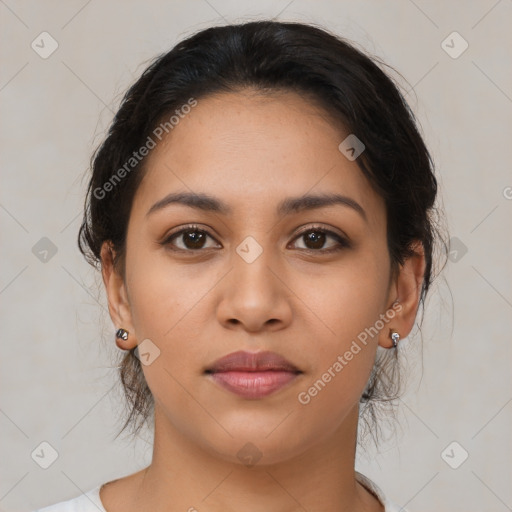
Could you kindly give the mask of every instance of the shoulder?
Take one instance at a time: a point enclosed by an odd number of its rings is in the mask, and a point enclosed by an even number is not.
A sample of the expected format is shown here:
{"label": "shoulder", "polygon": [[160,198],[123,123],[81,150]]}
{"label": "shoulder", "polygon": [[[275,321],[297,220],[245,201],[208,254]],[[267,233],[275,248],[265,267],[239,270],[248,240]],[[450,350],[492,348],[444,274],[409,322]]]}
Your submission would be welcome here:
{"label": "shoulder", "polygon": [[84,493],[77,497],[38,509],[32,512],[106,512],[101,501],[99,493],[101,485],[98,486]]}
{"label": "shoulder", "polygon": [[379,486],[374,482],[364,475],[356,471],[355,473],[357,481],[358,481],[371,492],[376,496],[383,506],[385,512],[408,512],[406,509],[398,505],[393,502],[387,497]]}

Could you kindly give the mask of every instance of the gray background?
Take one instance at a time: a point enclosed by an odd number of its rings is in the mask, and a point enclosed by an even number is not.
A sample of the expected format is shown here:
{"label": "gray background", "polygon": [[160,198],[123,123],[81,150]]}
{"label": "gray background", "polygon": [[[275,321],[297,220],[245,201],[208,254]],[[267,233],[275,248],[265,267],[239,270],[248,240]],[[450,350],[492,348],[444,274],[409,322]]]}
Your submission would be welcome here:
{"label": "gray background", "polygon": [[[397,432],[376,450],[361,453],[356,468],[375,480],[389,496],[412,511],[504,511],[512,508],[510,423],[512,418],[511,355],[512,282],[510,233],[512,213],[511,133],[512,95],[511,51],[512,1],[337,1],[273,0],[254,2],[229,0],[157,1],[0,1],[2,43],[0,81],[2,161],[0,298],[2,302],[0,423],[2,428],[0,502],[1,510],[26,510],[75,496],[97,484],[138,470],[151,460],[150,433],[134,442],[121,438],[114,440],[123,406],[115,368],[116,348],[99,276],[80,256],[76,243],[90,154],[102,137],[124,90],[144,68],[146,61],[188,35],[209,25],[268,17],[319,23],[350,39],[396,68],[408,81],[404,85],[437,164],[453,249],[443,279],[438,281],[427,304],[422,340],[413,334],[402,344],[411,374],[407,392],[399,403]],[[42,31],[48,31],[60,46],[45,60],[30,47]],[[45,440],[60,454],[48,469],[42,469],[30,455]],[[455,30],[469,43],[468,49],[455,59],[446,52],[441,43]],[[461,40],[450,38],[446,41],[453,53],[461,50]],[[456,470],[449,466],[461,463],[464,449],[470,455]],[[58,251],[42,253],[48,246],[47,237]]]}

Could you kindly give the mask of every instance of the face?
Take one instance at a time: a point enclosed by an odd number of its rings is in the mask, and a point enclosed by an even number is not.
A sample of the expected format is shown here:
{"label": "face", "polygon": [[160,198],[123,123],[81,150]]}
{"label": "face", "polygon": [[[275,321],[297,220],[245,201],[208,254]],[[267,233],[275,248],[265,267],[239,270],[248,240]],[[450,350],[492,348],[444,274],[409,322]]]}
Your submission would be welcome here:
{"label": "face", "polygon": [[[388,333],[390,325],[381,321],[396,297],[386,239],[385,202],[373,190],[355,162],[347,159],[337,147],[349,135],[330,121],[325,113],[292,92],[265,96],[244,92],[217,95],[202,99],[149,155],[145,176],[135,196],[128,225],[124,290],[127,302],[125,317],[119,325],[127,326],[134,341],[147,343],[150,364],[143,365],[144,375],[153,394],[156,407],[169,430],[223,459],[238,462],[240,448],[250,441],[270,464],[297,455],[329,436],[335,436],[359,400],[373,366],[379,335],[375,334],[375,325]],[[287,360],[297,371],[275,371],[271,380],[249,380],[243,371],[218,379],[205,371],[221,358],[236,351],[257,352],[270,351]],[[171,200],[170,194],[205,194],[215,201],[193,205]],[[335,195],[343,196],[340,203],[303,202],[305,196]],[[221,384],[227,382],[242,389],[241,394]]]}

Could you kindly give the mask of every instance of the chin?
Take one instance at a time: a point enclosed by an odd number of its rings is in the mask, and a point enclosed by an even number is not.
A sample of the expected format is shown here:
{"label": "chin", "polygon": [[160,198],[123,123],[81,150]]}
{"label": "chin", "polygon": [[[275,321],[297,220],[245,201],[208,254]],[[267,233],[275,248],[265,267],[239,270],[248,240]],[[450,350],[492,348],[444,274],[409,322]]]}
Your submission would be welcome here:
{"label": "chin", "polygon": [[238,428],[232,427],[227,429],[234,437],[225,436],[203,440],[208,446],[209,451],[216,457],[228,462],[248,467],[255,467],[270,466],[286,462],[298,457],[317,441],[319,437],[313,433],[298,432],[297,425],[291,422],[287,425],[279,424],[283,419],[282,417],[271,424],[262,422],[255,423],[246,419],[244,425],[238,425]]}

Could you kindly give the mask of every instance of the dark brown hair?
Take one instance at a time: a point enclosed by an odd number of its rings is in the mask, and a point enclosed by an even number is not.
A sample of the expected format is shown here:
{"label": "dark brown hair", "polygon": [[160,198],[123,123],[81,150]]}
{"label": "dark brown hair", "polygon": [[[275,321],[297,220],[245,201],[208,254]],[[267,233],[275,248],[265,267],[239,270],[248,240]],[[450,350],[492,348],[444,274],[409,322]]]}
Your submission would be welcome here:
{"label": "dark brown hair", "polygon": [[[123,275],[127,226],[133,198],[143,176],[145,159],[137,162],[114,184],[113,177],[133,156],[133,152],[142,147],[160,123],[194,98],[198,100],[214,93],[233,92],[249,87],[258,91],[293,91],[308,99],[313,98],[331,118],[339,122],[365,144],[365,150],[356,161],[371,185],[385,199],[388,227],[387,242],[394,271],[413,253],[412,243],[419,240],[424,248],[426,267],[420,301],[422,305],[432,280],[434,247],[438,233],[434,219],[437,186],[432,159],[419,132],[414,115],[395,83],[381,68],[378,59],[371,58],[346,40],[313,25],[272,21],[257,21],[209,28],[196,33],[153,61],[126,93],[104,141],[92,157],[92,172],[85,202],[84,216],[78,239],[79,249],[93,266],[99,265],[102,242],[110,240],[114,248],[116,269]],[[122,430],[132,424],[135,434],[150,417],[154,403],[134,348],[125,354],[121,363],[120,376],[130,411]],[[375,420],[374,403],[388,401],[396,397],[399,384],[398,367],[394,350],[387,350],[385,355],[378,357],[361,400],[370,419]]]}

